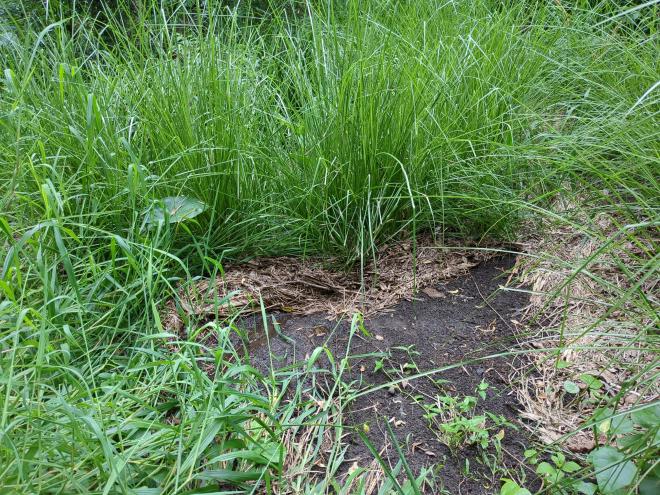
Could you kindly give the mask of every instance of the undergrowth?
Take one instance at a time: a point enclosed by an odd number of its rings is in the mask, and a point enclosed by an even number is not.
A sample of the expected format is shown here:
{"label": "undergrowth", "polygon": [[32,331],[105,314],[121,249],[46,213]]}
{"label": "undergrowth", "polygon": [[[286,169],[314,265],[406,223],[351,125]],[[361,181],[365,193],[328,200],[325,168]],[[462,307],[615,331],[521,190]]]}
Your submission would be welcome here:
{"label": "undergrowth", "polygon": [[[365,472],[353,471],[342,489],[340,481],[342,414],[347,392],[341,384],[342,358],[326,370],[335,382],[329,396],[311,399],[299,376],[316,376],[315,368],[273,371],[266,377],[250,367],[225,338],[234,324],[216,325],[218,348],[205,350],[193,339],[172,344],[158,316],[179,280],[217,273],[224,263],[261,255],[326,256],[340,267],[368,263],[385,243],[424,231],[471,246],[487,246],[568,228],[598,245],[588,257],[560,265],[568,280],[585,273],[607,296],[597,302],[605,309],[583,328],[595,328],[623,310],[627,337],[655,349],[657,334],[658,125],[657,2],[618,7],[611,2],[410,1],[283,3],[255,10],[223,3],[143,0],[95,10],[52,2],[47,13],[16,9],[0,23],[0,191],[2,246],[0,281],[0,348],[1,354],[0,479],[5,492],[46,493],[197,493],[214,487],[227,493],[355,493]],[[194,217],[148,221],[167,198],[197,202]],[[419,493],[403,458],[380,492]],[[645,456],[627,489],[638,491],[659,467]],[[321,477],[297,469],[318,461],[326,435],[333,446]],[[617,271],[618,285],[592,271],[600,262]],[[656,360],[638,378],[651,388],[658,372]],[[302,434],[311,440],[302,456],[293,454]],[[568,298],[560,285],[548,293],[549,299]],[[639,449],[657,453],[657,438]],[[613,415],[619,399],[604,398]],[[630,450],[619,450],[623,463],[631,460]],[[405,488],[395,481],[408,474]],[[213,379],[201,369],[214,367]]]}

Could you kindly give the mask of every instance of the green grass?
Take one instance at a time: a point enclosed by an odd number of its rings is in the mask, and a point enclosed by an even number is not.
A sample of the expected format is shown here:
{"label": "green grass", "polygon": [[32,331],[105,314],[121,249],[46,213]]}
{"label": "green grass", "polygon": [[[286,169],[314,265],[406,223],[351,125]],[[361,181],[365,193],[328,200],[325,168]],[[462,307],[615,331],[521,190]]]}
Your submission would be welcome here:
{"label": "green grass", "polygon": [[[211,381],[195,363],[205,355],[194,341],[179,343],[179,352],[168,351],[158,314],[179,280],[215,271],[217,263],[266,254],[331,257],[340,265],[369,262],[377,248],[391,240],[424,231],[469,245],[518,240],[523,226],[542,235],[550,225],[567,225],[603,245],[597,255],[567,269],[589,275],[591,266],[606,259],[628,283],[618,286],[592,275],[607,294],[606,316],[624,309],[638,339],[651,339],[657,324],[657,298],[647,289],[658,273],[657,245],[659,175],[657,2],[625,15],[612,3],[563,2],[432,1],[314,2],[280,10],[274,6],[266,18],[248,17],[249,10],[223,8],[219,2],[146,2],[136,13],[124,5],[92,18],[85,10],[60,12],[54,2],[49,15],[3,21],[0,42],[0,226],[2,230],[0,285],[0,347],[1,357],[0,476],[4,490],[46,493],[153,493],[137,489],[162,487],[163,493],[182,493],[202,487],[209,479],[231,483],[239,493],[256,493],[254,481],[294,493],[330,491],[341,446],[322,481],[286,476],[284,433],[310,423],[339,437],[342,402],[339,388],[334,412],[318,411],[293,379],[306,370],[291,370],[266,377],[225,357],[235,352],[225,339],[215,354],[218,375]],[[194,220],[151,229],[144,226],[145,210],[166,196],[189,196],[210,207]],[[603,239],[596,220],[604,214],[612,218],[620,234]],[[297,389],[297,401],[286,405],[278,401],[286,387]],[[232,330],[230,324],[214,329],[221,336]],[[329,374],[339,381],[341,363]],[[558,210],[559,197],[572,206]]]}

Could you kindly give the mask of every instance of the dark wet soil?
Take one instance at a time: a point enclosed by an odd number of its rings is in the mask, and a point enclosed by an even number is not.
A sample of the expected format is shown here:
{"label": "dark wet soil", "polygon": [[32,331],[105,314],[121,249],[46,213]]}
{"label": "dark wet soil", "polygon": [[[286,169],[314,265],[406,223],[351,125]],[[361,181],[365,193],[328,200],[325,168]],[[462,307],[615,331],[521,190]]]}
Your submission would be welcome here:
{"label": "dark wet soil", "polygon": [[[369,439],[393,466],[399,458],[390,441],[385,422],[389,421],[408,462],[416,475],[425,467],[433,468],[443,486],[430,489],[429,493],[478,494],[499,493],[500,479],[506,475],[506,469],[523,470],[522,453],[528,443],[521,429],[516,430],[516,400],[509,391],[506,378],[510,370],[511,358],[480,359],[487,356],[508,351],[515,343],[513,327],[527,301],[523,292],[497,290],[507,281],[505,271],[513,265],[513,257],[501,257],[482,263],[466,276],[439,284],[433,289],[421,292],[415,300],[402,302],[385,314],[369,319],[364,325],[371,336],[355,332],[350,345],[350,368],[343,378],[353,389],[368,391],[354,400],[348,408],[346,423],[356,427],[347,439],[346,470],[354,462],[365,467],[374,459],[356,429],[367,431]],[[351,321],[329,322],[323,314],[310,316],[276,315],[284,338],[273,334],[253,339],[249,351],[253,365],[266,371],[272,363],[277,368],[306,360],[318,346],[326,345],[339,360],[346,355],[351,325]],[[489,417],[490,437],[504,430],[500,454],[492,443],[485,450],[468,444],[451,450],[439,439],[439,424],[430,424],[420,403],[432,404],[437,396],[478,397],[477,388],[482,381],[489,384],[484,401],[480,397],[474,414],[490,413],[507,421],[511,425],[498,425]],[[462,362],[466,364],[415,379],[406,379],[412,375]],[[251,335],[264,331],[256,324]],[[391,381],[404,379],[396,386],[387,386]]]}

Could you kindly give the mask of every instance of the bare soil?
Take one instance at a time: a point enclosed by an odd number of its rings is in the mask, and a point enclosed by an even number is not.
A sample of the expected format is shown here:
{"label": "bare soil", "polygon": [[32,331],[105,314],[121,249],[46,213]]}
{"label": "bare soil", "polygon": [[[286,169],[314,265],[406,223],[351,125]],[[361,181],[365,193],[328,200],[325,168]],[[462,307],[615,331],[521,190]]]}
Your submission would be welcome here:
{"label": "bare soil", "polygon": [[[353,338],[348,352],[350,367],[343,379],[355,389],[367,390],[413,374],[475,359],[479,361],[367,393],[359,397],[349,405],[345,423],[355,427],[347,437],[346,471],[356,464],[364,468],[372,462],[373,457],[357,433],[358,428],[368,432],[369,439],[392,465],[396,464],[398,457],[389,440],[384,421],[389,421],[415,475],[425,466],[435,467],[443,486],[434,488],[432,493],[471,494],[497,494],[505,468],[523,469],[522,453],[528,442],[518,425],[516,396],[510,391],[506,377],[510,372],[511,358],[479,360],[484,357],[508,351],[515,343],[514,328],[521,312],[528,302],[528,296],[523,292],[498,290],[506,281],[506,271],[512,267],[515,258],[508,256],[484,261],[465,275],[423,290],[412,301],[402,301],[388,311],[365,321],[368,337],[358,332]],[[329,322],[326,314],[299,316],[284,314],[275,315],[285,339],[275,334],[266,335],[257,318],[253,318],[249,351],[253,366],[266,371],[271,365],[282,368],[307,359],[316,347],[325,345],[338,360],[346,355],[350,331],[350,321]],[[489,384],[485,401],[480,399],[476,413],[487,412],[504,417],[513,426],[505,426],[500,458],[492,446],[485,450],[470,446],[451,450],[439,440],[437,426],[430,426],[423,409],[412,397],[421,396],[427,404],[437,395],[477,396],[476,390],[482,379]],[[384,355],[390,355],[380,370],[376,363]]]}

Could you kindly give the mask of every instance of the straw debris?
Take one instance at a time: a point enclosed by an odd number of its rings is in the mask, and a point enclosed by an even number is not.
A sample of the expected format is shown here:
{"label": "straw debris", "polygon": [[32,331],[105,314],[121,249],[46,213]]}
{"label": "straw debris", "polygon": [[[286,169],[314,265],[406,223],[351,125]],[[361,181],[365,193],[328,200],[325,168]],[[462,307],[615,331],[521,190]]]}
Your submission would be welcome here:
{"label": "straw debris", "polygon": [[[527,334],[523,347],[536,350],[513,372],[511,379],[521,406],[521,417],[529,420],[537,436],[546,443],[562,442],[565,448],[575,452],[589,452],[602,440],[585,431],[574,433],[577,427],[589,420],[596,408],[607,400],[618,396],[619,409],[624,410],[634,405],[657,399],[660,389],[656,380],[643,379],[658,374],[657,349],[653,349],[653,330],[659,324],[636,306],[643,300],[658,307],[658,278],[652,277],[641,281],[630,274],[643,271],[654,255],[652,247],[658,240],[650,238],[645,246],[637,236],[634,243],[624,240],[613,244],[607,241],[622,235],[616,218],[600,215],[593,224],[596,233],[586,234],[565,226],[556,228],[542,238],[526,241],[524,254],[519,256],[513,275],[532,292],[525,319]],[[580,389],[578,394],[568,394],[564,385],[568,382],[576,383]],[[611,301],[619,301],[625,293],[633,295],[613,309]],[[592,377],[598,380],[596,390],[590,390],[587,383]],[[637,292],[631,286],[638,281]],[[547,349],[547,353],[537,351]]]}
{"label": "straw debris", "polygon": [[180,288],[177,297],[168,302],[163,319],[164,327],[180,334],[187,319],[198,318],[225,317],[237,311],[246,313],[259,311],[261,299],[266,309],[298,314],[326,313],[329,320],[359,312],[366,316],[385,311],[401,300],[413,298],[418,291],[431,286],[442,280],[450,279],[464,274],[483,261],[494,256],[493,252],[442,247],[428,236],[418,239],[416,244],[406,241],[390,244],[377,253],[376,257],[361,270],[359,266],[351,271],[335,271],[319,259],[302,260],[290,257],[276,257],[255,259],[247,263],[227,267],[223,276],[212,279],[203,279]]}

